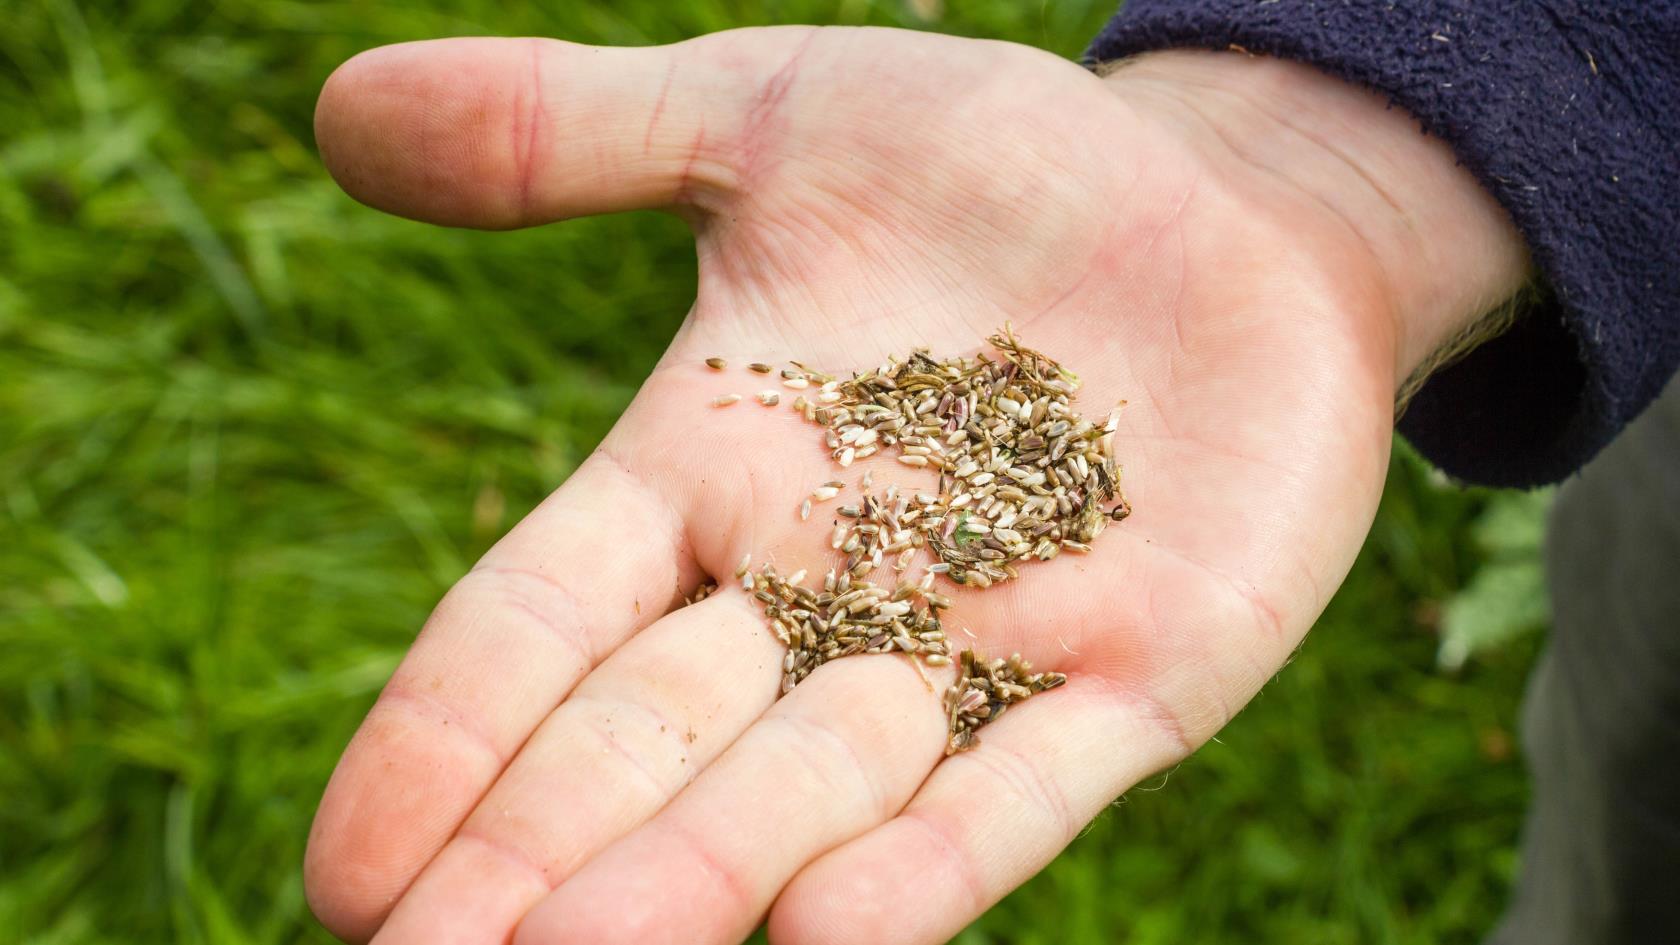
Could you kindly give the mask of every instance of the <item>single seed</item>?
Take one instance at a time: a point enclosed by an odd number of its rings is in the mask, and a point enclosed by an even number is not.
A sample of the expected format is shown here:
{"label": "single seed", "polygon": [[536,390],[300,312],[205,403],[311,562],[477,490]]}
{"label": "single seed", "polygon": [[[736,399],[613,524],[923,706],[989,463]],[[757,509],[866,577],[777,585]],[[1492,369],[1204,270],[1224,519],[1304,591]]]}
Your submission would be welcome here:
{"label": "single seed", "polygon": [[760,391],[756,396],[758,401],[763,405],[767,407],[772,407],[778,405],[780,400],[780,396],[779,392],[772,390]]}
{"label": "single seed", "polygon": [[715,357],[705,358],[705,364],[712,369],[720,371],[726,369],[727,363],[723,358]]}
{"label": "single seed", "polygon": [[757,373],[764,374],[769,374],[774,370],[770,365],[756,362],[749,365],[749,369]]}
{"label": "single seed", "polygon": [[717,407],[724,407],[732,405],[741,400],[741,395],[732,393],[714,398],[711,402],[712,406]]}

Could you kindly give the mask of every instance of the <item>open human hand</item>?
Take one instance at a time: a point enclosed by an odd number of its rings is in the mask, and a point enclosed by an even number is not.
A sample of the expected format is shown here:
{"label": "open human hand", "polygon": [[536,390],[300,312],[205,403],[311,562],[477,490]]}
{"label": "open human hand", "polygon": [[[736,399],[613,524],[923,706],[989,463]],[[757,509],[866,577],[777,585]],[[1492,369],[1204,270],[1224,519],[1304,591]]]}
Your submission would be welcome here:
{"label": "open human hand", "polygon": [[[1515,289],[1526,267],[1520,241],[1447,151],[1373,98],[1300,67],[1229,54],[1157,53],[1104,78],[1030,47],[888,30],[785,28],[727,32],[655,49],[590,48],[551,40],[463,39],[390,46],[358,56],[328,80],[316,118],[323,158],[346,191],[377,208],[443,224],[505,229],[633,208],[672,208],[693,224],[700,260],[697,302],[669,351],[600,448],[448,592],[364,722],[330,781],[312,831],[304,876],[312,908],[338,936],[398,943],[734,943],[767,917],[773,943],[941,942],[1043,866],[1130,784],[1185,757],[1220,728],[1287,659],[1348,569],[1373,516],[1386,468],[1396,383],[1480,310]],[[1114,444],[1134,514],[1083,554],[1024,564],[1021,579],[986,590],[957,588],[945,624],[970,630],[978,649],[1067,673],[1069,683],[1010,710],[972,751],[946,758],[941,704],[903,657],[867,656],[830,663],[778,700],[782,649],[750,598],[727,580],[743,554],[818,573],[831,564],[826,522],[800,522],[799,501],[835,472],[817,431],[786,410],[708,406],[714,396],[772,386],[757,374],[708,371],[702,359],[803,363],[838,374],[923,345],[937,356],[968,354],[1007,320],[1026,342],[1079,371],[1088,415],[1129,400]],[[914,489],[932,476],[889,462],[874,477]],[[724,591],[690,607],[678,605],[709,574]]]}

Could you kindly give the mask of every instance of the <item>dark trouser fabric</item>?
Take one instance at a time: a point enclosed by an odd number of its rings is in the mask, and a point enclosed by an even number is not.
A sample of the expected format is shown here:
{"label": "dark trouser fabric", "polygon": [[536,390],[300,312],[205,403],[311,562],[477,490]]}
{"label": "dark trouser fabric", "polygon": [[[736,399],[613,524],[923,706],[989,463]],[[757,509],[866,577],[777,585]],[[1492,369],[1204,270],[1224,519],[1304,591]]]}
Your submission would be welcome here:
{"label": "dark trouser fabric", "polygon": [[1523,741],[1533,780],[1533,800],[1524,831],[1520,878],[1509,912],[1489,945],[1602,945],[1680,943],[1680,383],[1673,383],[1660,401],[1560,493],[1550,525],[1546,562],[1555,618],[1552,638],[1531,682],[1523,710]]}

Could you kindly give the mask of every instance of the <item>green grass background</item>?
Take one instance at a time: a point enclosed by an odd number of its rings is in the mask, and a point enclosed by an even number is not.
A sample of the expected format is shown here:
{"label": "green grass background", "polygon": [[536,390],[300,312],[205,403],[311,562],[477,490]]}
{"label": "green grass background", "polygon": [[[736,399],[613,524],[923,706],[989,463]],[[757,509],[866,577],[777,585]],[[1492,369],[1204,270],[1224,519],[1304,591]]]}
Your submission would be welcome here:
{"label": "green grass background", "polygon": [[[611,425],[687,309],[696,275],[685,228],[666,217],[631,215],[505,235],[446,231],[384,217],[342,197],[315,160],[309,122],[320,81],[349,54],[378,43],[449,34],[547,34],[600,43],[649,44],[735,26],[781,22],[878,23],[1018,40],[1075,56],[1109,11],[1109,0],[995,0],[935,5],[850,0],[635,2],[251,2],[10,0],[0,32],[0,941],[324,943],[303,902],[298,867],[309,819],[336,756],[435,600],[484,548],[564,477]],[[960,943],[1471,943],[1494,922],[1509,886],[1526,788],[1511,729],[1534,638],[1481,653],[1457,676],[1435,670],[1437,605],[1471,579],[1482,557],[1469,529],[1489,497],[1448,488],[1402,455],[1371,539],[1351,577],[1295,661],[1213,745],[1114,806],[1052,866],[961,935]]]}

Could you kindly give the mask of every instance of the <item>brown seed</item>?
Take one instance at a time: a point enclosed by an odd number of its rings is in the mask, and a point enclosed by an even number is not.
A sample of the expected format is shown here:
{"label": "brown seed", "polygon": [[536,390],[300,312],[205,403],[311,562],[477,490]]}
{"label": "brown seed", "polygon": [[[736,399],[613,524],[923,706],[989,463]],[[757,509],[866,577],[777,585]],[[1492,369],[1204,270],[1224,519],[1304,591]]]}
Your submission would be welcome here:
{"label": "brown seed", "polygon": [[757,373],[764,374],[768,374],[772,372],[773,368],[769,365],[756,362],[749,365],[749,369]]}
{"label": "brown seed", "polygon": [[727,363],[723,358],[715,357],[705,358],[705,364],[709,367],[714,370],[720,371],[726,369]]}

